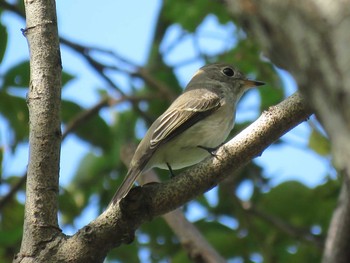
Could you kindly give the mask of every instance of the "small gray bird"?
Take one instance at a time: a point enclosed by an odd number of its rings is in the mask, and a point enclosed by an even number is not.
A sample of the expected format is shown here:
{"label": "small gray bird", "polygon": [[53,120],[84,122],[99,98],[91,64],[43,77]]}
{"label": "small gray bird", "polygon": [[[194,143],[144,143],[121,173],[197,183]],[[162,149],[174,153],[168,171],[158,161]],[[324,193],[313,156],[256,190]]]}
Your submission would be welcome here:
{"label": "small gray bird", "polygon": [[155,120],[138,146],[130,164],[129,170],[124,180],[112,199],[114,204],[126,196],[129,191],[140,174],[154,167],[158,167],[164,169],[169,169],[172,174],[172,169],[178,169],[193,165],[201,161],[214,152],[216,148],[224,142],[232,129],[234,125],[235,118],[236,104],[245,91],[252,87],[257,86],[264,85],[264,83],[259,81],[249,80],[236,68],[228,64],[217,63],[204,66],[195,73],[182,94],[178,97],[162,115]]}

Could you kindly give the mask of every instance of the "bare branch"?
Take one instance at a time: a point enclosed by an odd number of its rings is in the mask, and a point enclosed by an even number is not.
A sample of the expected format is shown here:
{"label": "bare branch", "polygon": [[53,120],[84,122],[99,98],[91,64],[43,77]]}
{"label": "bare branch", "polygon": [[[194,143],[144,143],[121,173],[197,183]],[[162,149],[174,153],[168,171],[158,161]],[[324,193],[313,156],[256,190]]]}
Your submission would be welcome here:
{"label": "bare branch", "polygon": [[96,104],[92,107],[84,111],[83,111],[73,118],[67,125],[65,130],[62,135],[62,140],[66,138],[67,135],[72,132],[82,124],[88,120],[100,111],[103,107],[115,105],[126,101],[133,102],[131,103],[136,103],[145,100],[149,100],[153,99],[158,96],[150,96],[144,95],[146,96],[124,96],[118,99],[113,99],[108,97],[103,99]]}
{"label": "bare branch", "polygon": [[17,182],[13,185],[7,194],[0,199],[0,212],[2,209],[13,197],[22,187],[25,183],[27,178],[27,173],[24,174],[24,175],[19,178]]}
{"label": "bare branch", "polygon": [[247,163],[253,158],[260,155],[267,147],[281,136],[310,116],[311,112],[307,104],[300,95],[296,93],[284,101],[264,112],[259,119],[218,150],[217,157],[210,158],[178,175],[171,180],[160,184],[147,184],[142,187],[133,188],[124,200],[108,209],[95,220],[64,242],[60,249],[64,250],[68,260],[80,260],[74,262],[85,262],[92,259],[103,259],[111,248],[132,241],[135,230],[144,222],[156,216],[172,211],[197,196],[212,188],[227,176]]}
{"label": "bare branch", "polygon": [[30,147],[26,194],[24,232],[20,252],[17,256],[16,260],[20,261],[24,258],[29,259],[37,250],[39,246],[43,246],[56,234],[60,234],[57,217],[58,207],[57,203],[59,168],[61,135],[59,114],[60,110],[61,82],[61,61],[57,25],[56,9],[54,0],[46,1],[25,1],[26,16],[27,20],[26,28],[23,32],[27,38],[30,52],[30,82],[27,103],[28,103],[30,124],[29,128],[30,132],[29,139]]}
{"label": "bare branch", "polygon": [[[92,107],[78,114],[68,123],[62,135],[62,141],[71,133],[80,126],[87,121],[96,114],[104,107],[118,104],[126,101],[137,102],[145,100],[150,100],[155,98],[155,96],[149,96],[146,95],[142,96],[129,96],[123,97],[119,99],[106,98],[102,100]],[[0,210],[8,203],[17,192],[23,186],[26,181],[27,177],[27,171],[12,187],[7,194],[0,199]]]}
{"label": "bare branch", "polygon": [[14,13],[23,18],[25,17],[25,16],[21,10],[15,5],[9,3],[4,0],[0,1],[0,7],[2,7],[6,10],[8,10]]}
{"label": "bare branch", "polygon": [[109,104],[109,98],[105,98],[100,101],[95,105],[89,109],[84,111],[83,111],[74,118],[67,124],[65,129],[63,133],[62,134],[62,140],[65,139],[68,134],[72,132],[82,124],[88,120],[100,111],[101,109]]}
{"label": "bare branch", "polygon": [[[241,167],[255,157],[261,155],[264,149],[294,126],[307,119],[310,113],[307,105],[298,92],[276,106],[272,107],[267,111],[262,114],[260,118],[217,151],[218,158],[212,158],[183,173],[183,176],[178,176],[159,187],[151,187],[147,191],[152,192],[152,207],[154,215],[158,215],[158,213],[164,213],[163,209],[173,209],[215,186],[219,182],[224,179],[226,175]],[[171,192],[171,200],[166,199],[167,195],[170,198],[169,192]],[[174,183],[177,185],[176,190],[172,189]],[[197,174],[195,177],[191,173]],[[153,192],[153,188],[158,190]],[[178,202],[173,202],[175,198]]]}
{"label": "bare branch", "polygon": [[174,94],[168,86],[164,83],[156,79],[149,73],[147,69],[143,68],[139,68],[133,75],[142,78],[146,83],[155,88],[170,102],[171,102],[176,98],[176,94]]}
{"label": "bare branch", "polygon": [[[172,101],[176,98],[176,94],[172,93],[170,88],[164,83],[158,80],[151,75],[148,70],[125,58],[113,51],[104,49],[97,47],[92,47],[84,46],[74,42],[68,40],[64,38],[60,38],[62,44],[64,44],[72,49],[77,52],[84,57],[89,64],[95,69],[95,71],[105,79],[109,85],[120,92],[124,96],[125,96],[124,92],[116,86],[110,78],[105,74],[104,70],[107,69],[123,72],[131,76],[135,76],[140,78],[160,92],[168,101]],[[96,60],[91,56],[91,52],[95,52],[93,51],[106,54],[110,56],[116,60],[116,64],[119,61],[128,64],[122,68],[115,66],[102,64]]]}
{"label": "bare branch", "polygon": [[[190,259],[191,259],[195,262],[214,262],[218,263],[222,262],[222,263],[227,261],[220,256],[218,252],[211,246],[199,230],[190,222],[186,218],[183,213],[179,208],[175,210],[163,215],[162,216],[169,226],[173,231],[179,239],[182,246],[186,251]],[[122,161],[128,166],[131,160],[133,154],[136,148],[129,145],[129,147],[123,147],[121,155]],[[153,182],[161,183],[159,179],[155,172],[152,170],[143,175],[141,179],[143,181],[139,184],[145,184]]]}

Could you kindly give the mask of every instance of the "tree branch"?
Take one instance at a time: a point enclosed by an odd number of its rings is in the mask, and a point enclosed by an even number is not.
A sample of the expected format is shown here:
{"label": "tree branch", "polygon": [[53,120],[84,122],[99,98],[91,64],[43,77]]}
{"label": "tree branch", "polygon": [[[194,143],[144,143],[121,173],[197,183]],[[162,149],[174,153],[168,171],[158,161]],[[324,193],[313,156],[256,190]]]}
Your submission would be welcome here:
{"label": "tree branch", "polygon": [[68,122],[66,127],[62,135],[62,140],[64,140],[68,134],[72,132],[82,124],[88,120],[96,114],[103,108],[110,105],[115,105],[123,102],[128,101],[132,103],[136,103],[142,101],[150,100],[155,98],[158,96],[156,95],[149,96],[145,95],[146,96],[124,96],[118,99],[109,98],[109,97],[105,98],[101,100],[96,104],[92,107],[83,111],[78,114],[69,122]]}
{"label": "tree branch", "polygon": [[5,8],[3,9],[8,10],[14,13],[23,18],[24,18],[24,14],[23,13],[16,5],[12,4],[9,3],[4,0],[3,0],[1,1],[0,2],[0,7]]}
{"label": "tree branch", "polygon": [[0,212],[6,204],[11,200],[12,200],[12,198],[22,187],[25,183],[27,178],[27,173],[24,174],[24,175],[20,177],[16,183],[12,185],[12,186],[8,193],[0,199]]}
{"label": "tree branch", "polygon": [[[218,263],[222,262],[226,262],[224,258],[211,246],[202,234],[196,227],[196,226],[187,220],[183,213],[179,208],[175,210],[170,212],[162,215],[163,218],[179,239],[182,246],[187,253],[190,259],[194,262],[209,262],[207,263],[213,262]],[[147,172],[137,181],[141,185],[153,182],[161,183],[159,179],[155,172],[152,170]],[[130,147],[123,147],[121,155],[122,161],[128,166],[137,147],[128,146]]]}
{"label": "tree branch", "polygon": [[57,200],[61,134],[59,113],[60,109],[61,77],[61,63],[57,25],[56,9],[54,0],[42,1],[32,1],[26,0],[25,5],[27,21],[26,28],[23,32],[27,38],[30,52],[30,82],[27,102],[29,110],[30,128],[29,142],[30,146],[25,211],[24,232],[20,252],[14,261],[33,262],[32,255],[38,254],[38,249],[44,249],[54,236],[60,233],[58,226],[57,215],[58,209]]}
{"label": "tree branch", "polygon": [[199,195],[212,188],[227,176],[247,163],[253,158],[260,155],[272,143],[295,126],[304,121],[311,115],[311,111],[303,98],[297,93],[265,112],[259,119],[218,150],[217,157],[212,157],[164,183],[157,183],[147,184],[142,187],[133,188],[124,200],[110,207],[96,219],[69,238],[63,243],[60,249],[65,250],[66,259],[76,262],[102,261],[109,250],[124,243],[128,243],[133,240],[134,232],[142,223],[155,217],[173,210]]}
{"label": "tree branch", "polygon": [[[105,69],[109,69],[112,67],[103,64],[92,57],[89,53],[90,50],[95,49],[101,52],[103,50],[98,48],[86,47],[63,38],[60,38],[61,43],[66,45],[76,52],[81,55],[97,74],[108,83],[108,85],[119,92],[120,95],[124,97],[127,96],[123,90],[118,87],[110,77],[106,74]],[[134,110],[148,122],[152,124],[152,118],[139,108],[137,102],[131,101]],[[117,57],[124,62],[127,61],[125,58],[118,57],[114,52],[110,51],[104,51],[104,53],[112,54],[116,59]],[[136,67],[134,64],[130,66]],[[113,69],[117,70],[117,68]],[[119,69],[118,69],[118,70],[123,71]]]}
{"label": "tree branch", "polygon": [[151,86],[156,88],[158,92],[164,96],[169,102],[171,102],[176,99],[176,94],[163,82],[153,77],[147,69],[148,68],[141,68],[141,67],[132,75],[139,77],[145,81],[145,82]]}

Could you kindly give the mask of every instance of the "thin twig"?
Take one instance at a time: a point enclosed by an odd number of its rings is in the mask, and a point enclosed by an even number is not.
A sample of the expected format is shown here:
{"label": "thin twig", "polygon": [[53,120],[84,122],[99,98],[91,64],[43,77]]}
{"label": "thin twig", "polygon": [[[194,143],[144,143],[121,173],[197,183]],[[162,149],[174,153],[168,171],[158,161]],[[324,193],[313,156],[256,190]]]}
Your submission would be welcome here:
{"label": "thin twig", "polygon": [[27,177],[27,173],[24,174],[24,175],[20,177],[18,181],[14,184],[10,190],[5,196],[0,199],[0,212],[6,204],[10,201],[11,201],[14,195],[22,188],[26,181]]}
{"label": "thin twig", "polygon": [[133,103],[137,103],[141,101],[145,101],[150,100],[155,98],[155,96],[147,95],[149,96],[146,95],[142,96],[124,96],[118,99],[106,98],[100,100],[97,104],[90,108],[77,114],[66,126],[65,130],[62,134],[62,140],[70,133],[72,132],[83,123],[90,119],[92,117],[96,114],[103,108],[107,106],[110,106],[119,104],[127,101]]}
{"label": "thin twig", "polygon": [[[115,105],[124,102],[128,101],[137,102],[145,100],[149,100],[154,99],[153,95],[145,96],[126,96],[119,99],[115,99],[107,98],[101,100],[97,104],[90,108],[78,114],[67,124],[65,129],[62,135],[62,141],[71,133],[77,128],[96,114],[104,107],[111,105]],[[26,181],[27,174],[25,173],[11,188],[7,194],[0,199],[0,210],[11,200],[18,190],[22,188]]]}
{"label": "thin twig", "polygon": [[168,85],[167,85],[163,82],[153,77],[146,68],[140,68],[132,75],[142,78],[146,83],[155,88],[170,102],[171,102],[175,99],[177,95],[173,92],[171,90]]}
{"label": "thin twig", "polygon": [[1,1],[0,2],[0,7],[2,7],[6,10],[8,10],[14,13],[23,18],[25,17],[23,12],[15,5],[13,5],[3,0]]}

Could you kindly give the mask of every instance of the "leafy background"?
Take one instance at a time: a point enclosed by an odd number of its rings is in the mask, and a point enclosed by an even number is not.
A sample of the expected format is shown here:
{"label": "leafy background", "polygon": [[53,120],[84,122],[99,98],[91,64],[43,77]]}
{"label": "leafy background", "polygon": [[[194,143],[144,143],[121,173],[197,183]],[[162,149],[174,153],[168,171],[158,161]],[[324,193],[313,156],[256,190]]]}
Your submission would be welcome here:
{"label": "leafy background", "polygon": [[[248,93],[239,105],[236,127],[232,132],[232,136],[251,123],[265,109],[279,102],[297,88],[290,76],[270,63],[220,3],[212,1],[157,1],[125,3],[107,0],[97,4],[80,0],[72,2],[58,0],[57,5],[63,64],[62,90],[63,98],[61,108],[63,137],[61,165],[60,210],[60,225],[65,233],[71,234],[98,215],[104,209],[127,170],[122,161],[122,149],[138,142],[149,125],[181,91],[197,68],[206,63],[221,61],[233,63],[249,76],[269,83],[265,87]],[[186,205],[183,209],[186,215],[201,231],[218,252],[230,262],[316,262],[320,260],[324,239],[339,189],[339,183],[331,165],[328,140],[314,117],[282,138],[246,167],[216,188]],[[0,0],[0,177],[0,262],[10,262],[19,248],[22,234],[25,172],[28,148],[28,113],[26,105],[26,96],[29,78],[28,48],[19,28],[25,28],[22,1],[6,1]],[[161,217],[141,226],[137,233],[137,238],[132,244],[113,250],[105,262],[187,262],[188,259],[177,238]],[[167,171],[157,171],[165,181],[169,178]]]}

